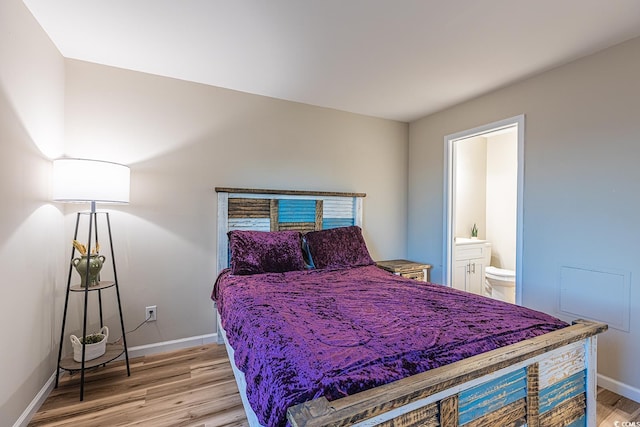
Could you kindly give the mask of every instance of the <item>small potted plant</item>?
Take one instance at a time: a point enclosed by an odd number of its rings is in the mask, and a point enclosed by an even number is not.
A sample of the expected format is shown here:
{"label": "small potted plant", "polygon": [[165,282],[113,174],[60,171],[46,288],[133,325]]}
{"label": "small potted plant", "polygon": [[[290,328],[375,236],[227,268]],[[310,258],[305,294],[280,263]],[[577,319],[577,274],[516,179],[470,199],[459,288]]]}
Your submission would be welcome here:
{"label": "small potted plant", "polygon": [[74,335],[70,336],[74,352],[74,360],[77,362],[82,362],[82,351],[83,345],[86,347],[85,352],[85,362],[102,356],[106,351],[106,344],[108,337],[109,331],[107,326],[103,326],[99,332],[93,334],[87,335],[82,339],[80,339]]}
{"label": "small potted plant", "polygon": [[471,230],[471,238],[473,239],[477,239],[478,237],[478,229],[476,224],[474,222],[474,224]]}

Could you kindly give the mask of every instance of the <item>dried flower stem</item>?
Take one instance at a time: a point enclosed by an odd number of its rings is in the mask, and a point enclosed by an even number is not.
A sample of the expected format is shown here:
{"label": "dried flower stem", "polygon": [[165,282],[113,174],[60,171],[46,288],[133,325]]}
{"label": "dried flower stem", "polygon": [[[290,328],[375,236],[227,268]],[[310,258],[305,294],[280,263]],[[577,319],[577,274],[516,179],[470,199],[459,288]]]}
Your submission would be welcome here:
{"label": "dried flower stem", "polygon": [[[87,254],[87,250],[85,245],[76,240],[73,240],[73,245],[78,252],[83,256]],[[95,255],[99,253],[100,247],[99,243],[96,243],[96,245],[92,250],[92,255]]]}

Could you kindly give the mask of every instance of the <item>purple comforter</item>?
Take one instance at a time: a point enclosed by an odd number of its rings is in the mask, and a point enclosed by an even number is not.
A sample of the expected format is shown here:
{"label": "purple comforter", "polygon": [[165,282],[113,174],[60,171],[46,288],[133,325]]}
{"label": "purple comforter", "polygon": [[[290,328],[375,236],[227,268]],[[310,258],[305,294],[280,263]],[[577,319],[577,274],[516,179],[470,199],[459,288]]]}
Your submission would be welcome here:
{"label": "purple comforter", "polygon": [[423,284],[388,273],[374,266],[338,270],[316,270],[236,276],[225,270],[217,280],[213,296],[217,301],[222,323],[230,344],[234,348],[236,366],[246,374],[248,399],[263,426],[281,426],[286,424],[286,410],[290,406],[323,396],[332,400],[564,327],[566,323],[540,312],[433,284]]}

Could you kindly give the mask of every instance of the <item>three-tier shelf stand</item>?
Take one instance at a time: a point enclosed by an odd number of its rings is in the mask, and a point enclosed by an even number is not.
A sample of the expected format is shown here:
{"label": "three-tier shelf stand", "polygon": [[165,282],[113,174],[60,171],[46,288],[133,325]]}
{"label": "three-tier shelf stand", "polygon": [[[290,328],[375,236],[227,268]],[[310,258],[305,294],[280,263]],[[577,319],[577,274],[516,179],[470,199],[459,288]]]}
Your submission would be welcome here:
{"label": "three-tier shelf stand", "polygon": [[[104,218],[108,233],[109,246],[111,258],[110,262],[113,267],[113,281],[100,281],[94,286],[89,286],[89,268],[86,268],[85,282],[87,286],[83,287],[79,284],[71,285],[73,269],[72,263],[77,249],[72,247],[67,283],[63,317],[60,338],[60,346],[58,356],[55,387],[58,388],[60,369],[68,371],[72,374],[79,371],[81,375],[80,384],[80,402],[84,399],[85,370],[104,365],[118,358],[124,354],[128,376],[130,376],[130,370],[129,361],[119,288],[112,238],[109,212],[96,212],[95,202],[91,202],[91,212],[78,212],[75,225],[74,240],[77,240],[79,227],[82,218],[88,217],[89,221],[88,227],[87,254],[91,254],[93,240],[93,247],[97,247],[99,243],[98,226],[98,218]],[[65,331],[70,293],[84,294],[83,314],[82,337],[87,336],[87,326],[89,314],[89,293],[97,293],[99,313],[100,328],[104,327],[102,301],[102,291],[115,290],[117,300],[120,324],[122,333],[121,343],[106,343],[106,354],[91,360],[85,360],[86,354],[86,346],[82,346],[82,361],[77,363],[71,355],[62,358],[62,352],[65,336]]]}

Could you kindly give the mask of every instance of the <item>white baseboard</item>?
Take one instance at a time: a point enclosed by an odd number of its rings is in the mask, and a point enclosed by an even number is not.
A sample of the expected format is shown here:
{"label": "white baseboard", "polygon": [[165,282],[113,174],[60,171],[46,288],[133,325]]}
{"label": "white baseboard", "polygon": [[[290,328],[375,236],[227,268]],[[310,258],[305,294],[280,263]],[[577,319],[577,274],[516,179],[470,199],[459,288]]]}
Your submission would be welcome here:
{"label": "white baseboard", "polygon": [[55,375],[55,371],[24,411],[14,424],[13,427],[26,427],[34,415],[42,405],[53,389],[55,385],[56,373]]}
{"label": "white baseboard", "polygon": [[197,336],[174,340],[162,342],[139,346],[131,347],[128,348],[128,354],[129,358],[133,358],[138,357],[165,352],[179,350],[191,347],[216,343],[218,338],[217,333],[209,334]]}
{"label": "white baseboard", "polygon": [[619,395],[623,396],[636,402],[640,402],[640,389],[631,386],[600,374],[597,374],[597,382],[598,386],[602,387],[615,393]]}
{"label": "white baseboard", "polygon": [[[131,347],[128,348],[128,355],[130,359],[137,357],[165,352],[178,350],[201,345],[206,345],[219,342],[217,333],[209,334],[180,339],[139,346]],[[53,389],[55,384],[55,371],[14,424],[13,427],[26,427],[33,416],[40,408]],[[65,371],[61,371],[60,377],[61,377]],[[123,355],[120,359],[124,359]]]}

